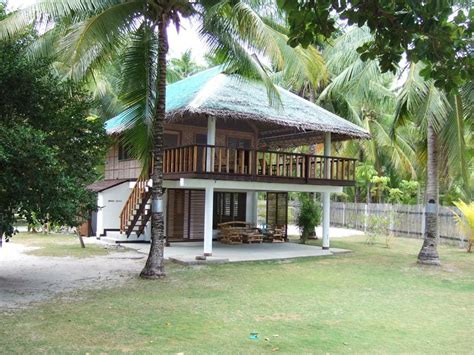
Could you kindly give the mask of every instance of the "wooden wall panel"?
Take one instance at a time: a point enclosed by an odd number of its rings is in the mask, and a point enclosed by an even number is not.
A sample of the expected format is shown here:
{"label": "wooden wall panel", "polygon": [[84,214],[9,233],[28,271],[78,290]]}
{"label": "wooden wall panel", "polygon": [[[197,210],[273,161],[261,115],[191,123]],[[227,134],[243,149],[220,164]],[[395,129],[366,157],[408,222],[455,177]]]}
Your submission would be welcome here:
{"label": "wooden wall panel", "polygon": [[184,223],[183,230],[183,239],[188,239],[190,234],[189,221],[189,215],[191,208],[190,200],[191,198],[191,194],[190,190],[185,190],[184,193],[184,216],[183,225]]}
{"label": "wooden wall panel", "polygon": [[[118,156],[118,143],[116,143],[107,151],[105,166],[105,179],[117,179],[121,178],[126,179],[137,179],[141,171],[141,165],[139,161],[134,159],[119,161]],[[207,128],[186,125],[172,124],[165,124],[165,131],[175,132],[179,132],[180,136],[180,141],[179,145],[189,145],[195,143],[195,136],[198,134],[207,134]],[[246,139],[250,139],[253,147],[256,147],[256,141],[254,133],[222,129],[217,129],[216,134],[216,145],[220,145],[225,146],[227,143],[227,138],[232,137]]]}
{"label": "wooden wall panel", "polygon": [[168,193],[167,200],[167,216],[166,235],[169,240],[183,239],[184,233],[184,223],[186,219],[185,210],[185,191],[176,189],[170,189],[166,192]]}
{"label": "wooden wall panel", "polygon": [[270,227],[279,227],[284,226],[286,231],[288,220],[288,193],[284,192],[267,192],[266,224]]}
{"label": "wooden wall panel", "polygon": [[141,165],[139,161],[132,159],[119,161],[118,156],[118,143],[116,143],[110,147],[107,153],[106,157],[105,166],[105,170],[104,174],[106,179],[137,179],[141,171]]}
{"label": "wooden wall panel", "polygon": [[204,239],[204,214],[205,194],[204,190],[167,189],[167,223],[166,234],[170,241],[176,240],[197,239]]}
{"label": "wooden wall panel", "polygon": [[190,228],[190,239],[204,239],[204,218],[205,196],[205,190],[190,190],[191,198],[191,205],[189,218]]}

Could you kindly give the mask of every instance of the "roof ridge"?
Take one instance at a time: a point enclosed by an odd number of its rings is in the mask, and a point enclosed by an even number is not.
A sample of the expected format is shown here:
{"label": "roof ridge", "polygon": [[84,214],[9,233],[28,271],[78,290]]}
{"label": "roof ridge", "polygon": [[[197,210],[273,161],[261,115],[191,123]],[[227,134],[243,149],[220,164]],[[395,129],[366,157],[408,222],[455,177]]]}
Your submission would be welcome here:
{"label": "roof ridge", "polygon": [[219,72],[215,75],[223,74],[221,73],[225,70],[223,65],[218,65],[213,67],[212,67],[195,73],[184,78],[174,82],[166,85],[167,89],[178,84],[182,85],[184,82],[193,80],[197,77],[206,75],[207,73],[215,71]]}
{"label": "roof ridge", "polygon": [[189,102],[188,106],[193,109],[199,108],[205,100],[213,95],[219,87],[223,82],[226,76],[226,75],[220,73],[206,82],[202,88],[198,91],[196,96]]}

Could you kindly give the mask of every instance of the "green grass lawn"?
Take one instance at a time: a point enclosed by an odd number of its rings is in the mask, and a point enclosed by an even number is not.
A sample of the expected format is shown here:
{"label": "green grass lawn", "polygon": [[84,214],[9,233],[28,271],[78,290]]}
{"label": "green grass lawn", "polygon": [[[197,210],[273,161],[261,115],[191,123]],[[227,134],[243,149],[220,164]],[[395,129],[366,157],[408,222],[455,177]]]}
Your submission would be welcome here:
{"label": "green grass lawn", "polygon": [[20,233],[12,237],[12,243],[16,243],[31,247],[39,248],[26,252],[30,255],[42,256],[63,257],[69,256],[79,258],[89,257],[99,255],[105,255],[109,253],[109,250],[100,245],[92,244],[87,244],[85,248],[81,248],[80,242],[77,236],[73,235],[57,234],[29,233]]}
{"label": "green grass lawn", "polygon": [[[474,285],[474,254],[450,247],[439,247],[444,266],[437,268],[419,267],[415,262],[421,241],[397,238],[389,250],[380,244],[367,246],[363,237],[333,241],[333,247],[353,249],[354,253],[322,258],[310,258],[284,262],[258,262],[197,267],[186,267],[168,264],[168,278],[163,281],[132,280],[123,287],[95,291],[79,292],[67,301],[59,300],[1,317],[0,344],[1,352],[96,353],[139,352],[158,353],[283,353],[473,353]],[[247,338],[252,330],[259,333],[258,341]]]}

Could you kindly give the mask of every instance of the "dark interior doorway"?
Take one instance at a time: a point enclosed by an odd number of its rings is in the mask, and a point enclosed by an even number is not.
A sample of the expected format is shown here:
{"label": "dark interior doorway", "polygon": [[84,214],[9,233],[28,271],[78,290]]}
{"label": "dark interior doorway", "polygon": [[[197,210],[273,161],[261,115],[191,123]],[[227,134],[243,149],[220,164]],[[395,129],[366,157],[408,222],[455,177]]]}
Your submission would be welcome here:
{"label": "dark interior doorway", "polygon": [[266,209],[266,223],[269,228],[284,228],[285,232],[285,236],[287,236],[288,212],[288,192],[267,192]]}
{"label": "dark interior doorway", "polygon": [[230,192],[214,192],[214,205],[213,228],[216,229],[218,228],[218,224],[233,221],[245,221],[246,217],[246,193]]}

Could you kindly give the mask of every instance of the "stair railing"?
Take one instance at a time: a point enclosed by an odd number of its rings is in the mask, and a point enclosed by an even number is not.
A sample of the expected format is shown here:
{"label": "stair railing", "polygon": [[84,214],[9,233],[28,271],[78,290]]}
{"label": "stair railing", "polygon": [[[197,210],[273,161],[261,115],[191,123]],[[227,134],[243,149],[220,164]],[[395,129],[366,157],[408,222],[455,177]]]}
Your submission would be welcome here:
{"label": "stair railing", "polygon": [[122,233],[127,231],[129,221],[133,218],[135,211],[137,207],[140,204],[142,197],[143,199],[146,193],[146,189],[149,178],[145,176],[139,178],[136,183],[125,204],[120,214],[120,232]]}

